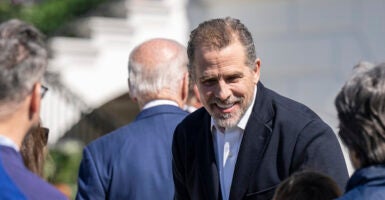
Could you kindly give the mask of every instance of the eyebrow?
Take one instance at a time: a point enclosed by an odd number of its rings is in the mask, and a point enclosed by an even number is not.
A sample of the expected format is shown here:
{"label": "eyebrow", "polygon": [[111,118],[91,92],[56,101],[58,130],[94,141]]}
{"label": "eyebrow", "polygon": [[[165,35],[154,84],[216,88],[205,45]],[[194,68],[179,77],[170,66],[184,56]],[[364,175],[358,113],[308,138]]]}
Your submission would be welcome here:
{"label": "eyebrow", "polygon": [[223,77],[224,79],[228,78],[237,77],[244,77],[244,73],[242,72],[237,72],[239,71],[229,74],[221,74],[216,76],[204,75],[199,78],[199,81],[212,80],[217,80],[221,78],[219,77]]}
{"label": "eyebrow", "polygon": [[201,81],[209,80],[212,79],[217,80],[218,78],[218,76],[211,76],[206,75],[202,76],[198,79]]}

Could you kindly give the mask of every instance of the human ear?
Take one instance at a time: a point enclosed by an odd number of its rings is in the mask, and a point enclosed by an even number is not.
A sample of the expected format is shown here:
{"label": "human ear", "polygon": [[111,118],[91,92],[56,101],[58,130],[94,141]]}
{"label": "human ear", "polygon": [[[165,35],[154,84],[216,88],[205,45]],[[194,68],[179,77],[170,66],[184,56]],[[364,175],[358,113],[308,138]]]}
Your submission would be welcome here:
{"label": "human ear", "polygon": [[254,63],[254,69],[253,67],[254,77],[254,83],[257,84],[260,78],[260,74],[261,60],[258,58],[257,58]]}
{"label": "human ear", "polygon": [[181,98],[184,104],[186,102],[188,97],[189,83],[189,77],[188,73],[185,73],[183,77],[182,84]]}
{"label": "human ear", "polygon": [[31,95],[30,101],[29,104],[29,118],[30,120],[34,120],[34,118],[39,118],[40,109],[41,101],[41,91],[40,93],[41,87],[41,83],[35,83],[32,90]]}

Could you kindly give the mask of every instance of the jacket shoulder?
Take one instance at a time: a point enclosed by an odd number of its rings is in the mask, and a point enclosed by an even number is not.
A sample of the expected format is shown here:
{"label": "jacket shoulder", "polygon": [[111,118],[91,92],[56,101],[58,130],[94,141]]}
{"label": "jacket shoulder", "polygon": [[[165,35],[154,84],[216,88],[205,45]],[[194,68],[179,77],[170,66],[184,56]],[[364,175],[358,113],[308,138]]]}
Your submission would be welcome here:
{"label": "jacket shoulder", "polygon": [[295,132],[297,132],[309,125],[317,129],[323,129],[321,130],[331,129],[314,111],[307,106],[299,102],[289,98],[281,95],[267,88],[264,88],[263,96],[264,100],[264,104],[259,105],[260,109],[269,109],[270,116],[272,120],[275,124],[280,123],[287,127],[290,127],[296,130]]}

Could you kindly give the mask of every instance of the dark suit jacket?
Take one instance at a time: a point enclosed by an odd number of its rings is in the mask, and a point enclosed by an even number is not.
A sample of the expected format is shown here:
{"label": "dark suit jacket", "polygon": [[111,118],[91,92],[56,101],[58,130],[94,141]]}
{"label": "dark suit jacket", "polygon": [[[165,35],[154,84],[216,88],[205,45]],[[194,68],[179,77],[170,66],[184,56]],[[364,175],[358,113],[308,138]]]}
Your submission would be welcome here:
{"label": "dark suit jacket", "polygon": [[0,188],[7,187],[11,190],[0,190],[0,199],[19,199],[42,200],[49,200],[54,199],[61,200],[68,199],[51,185],[27,169],[24,164],[21,156],[19,152],[10,147],[0,145],[0,160],[3,170],[0,170]]}
{"label": "dark suit jacket", "polygon": [[79,189],[76,199],[90,199],[94,200],[103,199],[128,199],[147,200],[160,199],[165,200],[173,198],[174,190],[171,165],[172,161],[171,147],[174,130],[177,125],[188,113],[175,106],[167,105],[162,105],[143,110],[132,123],[116,130],[96,140],[85,147],[80,167],[78,183]]}
{"label": "dark suit jacket", "polygon": [[[334,178],[340,187],[344,188],[348,178],[347,170],[342,152],[336,137],[331,128],[322,121],[313,111],[301,104],[280,95],[264,87],[262,83],[258,83],[258,89],[253,109],[245,129],[234,172],[230,193],[230,200],[251,199],[263,200],[272,198],[275,189],[280,182],[296,171],[306,168],[314,169],[325,173]],[[210,129],[210,114],[203,108],[187,116],[176,128],[173,141],[173,171],[175,186],[175,199],[215,200],[221,199],[220,185],[213,145],[213,139]]]}

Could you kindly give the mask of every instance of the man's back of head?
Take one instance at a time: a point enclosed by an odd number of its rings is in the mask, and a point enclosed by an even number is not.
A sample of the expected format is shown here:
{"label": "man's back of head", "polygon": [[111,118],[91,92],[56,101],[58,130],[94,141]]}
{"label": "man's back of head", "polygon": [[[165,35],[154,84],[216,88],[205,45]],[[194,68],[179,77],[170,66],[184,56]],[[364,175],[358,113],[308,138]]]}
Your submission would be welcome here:
{"label": "man's back of head", "polygon": [[[16,144],[20,142],[30,127],[36,124],[38,120],[38,114],[40,107],[40,82],[46,68],[47,62],[47,52],[43,45],[42,34],[34,27],[19,20],[14,19],[5,22],[0,25],[0,131],[4,134],[14,134]],[[17,133],[9,133],[7,126],[13,126],[12,121],[14,118],[18,123],[19,130],[15,130]]]}
{"label": "man's back of head", "polygon": [[384,148],[385,142],[385,63],[374,65],[370,63],[362,62],[355,67],[352,75],[339,92],[335,100],[335,105],[337,109],[340,129],[339,134],[342,140],[349,149],[353,164],[356,169],[360,168],[383,164],[385,161],[385,152]]}
{"label": "man's back of head", "polygon": [[135,48],[130,55],[128,70],[129,74],[128,83],[130,96],[142,107],[150,101],[160,99],[176,101],[181,108],[186,101],[188,90],[187,55],[185,48],[177,42],[172,40],[159,38],[146,41]]}
{"label": "man's back of head", "polygon": [[341,192],[336,182],[330,177],[322,173],[314,171],[301,171],[293,174],[281,183],[277,188],[274,195],[273,200],[329,200],[334,199],[341,196]]}
{"label": "man's back of head", "polygon": [[[67,199],[51,185],[39,178],[25,167],[20,155],[19,151],[26,134],[34,127],[38,125],[41,99],[46,88],[41,85],[41,80],[45,71],[47,63],[47,53],[42,41],[42,34],[34,27],[19,20],[10,20],[0,24],[0,162],[4,168],[4,178],[0,180],[1,183],[11,182],[17,189],[17,193],[28,199]],[[3,193],[0,193],[0,199],[3,199]],[[12,193],[12,195],[16,194],[14,191],[6,191]]]}

